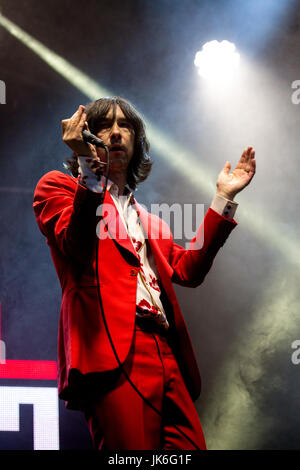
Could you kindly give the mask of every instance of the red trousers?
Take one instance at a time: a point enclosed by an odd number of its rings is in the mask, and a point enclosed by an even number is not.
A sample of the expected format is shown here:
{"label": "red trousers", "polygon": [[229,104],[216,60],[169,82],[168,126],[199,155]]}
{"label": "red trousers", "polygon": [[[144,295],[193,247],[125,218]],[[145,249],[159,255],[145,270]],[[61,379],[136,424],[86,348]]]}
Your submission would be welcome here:
{"label": "red trousers", "polygon": [[156,333],[145,332],[136,327],[134,339],[130,352],[124,365],[127,374],[138,389],[144,396],[162,415],[157,414],[138,394],[132,387],[122,372],[104,384],[93,385],[100,390],[93,390],[94,397],[86,411],[85,415],[93,440],[95,448],[105,450],[142,450],[173,449],[189,450],[206,449],[205,441],[198,415],[183,380],[176,361],[166,339]]}

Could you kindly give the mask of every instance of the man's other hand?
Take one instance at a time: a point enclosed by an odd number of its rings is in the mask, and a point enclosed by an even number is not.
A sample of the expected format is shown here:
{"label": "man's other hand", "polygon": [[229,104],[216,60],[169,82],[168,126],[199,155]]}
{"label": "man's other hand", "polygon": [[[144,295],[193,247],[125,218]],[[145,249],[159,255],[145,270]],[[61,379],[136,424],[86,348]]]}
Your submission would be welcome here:
{"label": "man's other hand", "polygon": [[236,194],[241,191],[249,184],[253,177],[255,173],[256,167],[255,152],[250,145],[248,148],[244,150],[241,156],[239,161],[233,171],[230,174],[231,165],[229,161],[227,161],[224,167],[220,173],[219,173],[216,185],[217,187],[217,194],[229,200],[233,200]]}

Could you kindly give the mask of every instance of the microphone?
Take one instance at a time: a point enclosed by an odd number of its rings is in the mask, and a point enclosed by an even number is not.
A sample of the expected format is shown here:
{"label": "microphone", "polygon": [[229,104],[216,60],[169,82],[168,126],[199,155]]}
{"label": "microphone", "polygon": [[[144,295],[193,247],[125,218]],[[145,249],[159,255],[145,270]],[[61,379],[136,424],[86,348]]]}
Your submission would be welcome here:
{"label": "microphone", "polygon": [[84,141],[93,145],[97,147],[101,147],[105,149],[107,148],[107,147],[102,140],[94,135],[88,131],[87,130],[83,130],[82,133],[83,139]]}

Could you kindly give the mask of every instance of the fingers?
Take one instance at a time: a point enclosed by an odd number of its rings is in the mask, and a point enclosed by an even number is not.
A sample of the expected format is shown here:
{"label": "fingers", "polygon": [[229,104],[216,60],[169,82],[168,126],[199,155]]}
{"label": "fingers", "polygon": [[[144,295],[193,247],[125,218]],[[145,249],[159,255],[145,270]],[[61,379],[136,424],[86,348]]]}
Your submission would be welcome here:
{"label": "fingers", "polygon": [[86,119],[85,107],[81,105],[80,105],[78,109],[71,118],[70,120],[72,123],[73,127],[78,129],[79,132],[83,132],[82,131],[85,125]]}
{"label": "fingers", "polygon": [[69,127],[73,129],[77,127],[78,125],[83,128],[86,118],[85,107],[81,105],[80,105],[78,109],[71,117],[72,118],[66,119],[61,121],[63,130],[65,130]]}
{"label": "fingers", "polygon": [[252,146],[250,146],[246,149],[245,149],[241,157],[240,161],[239,168],[245,171],[251,178],[254,176],[256,169],[255,151],[254,151]]}
{"label": "fingers", "polygon": [[255,153],[254,151],[252,155],[251,153],[251,160],[250,165],[251,167],[250,171],[254,173],[253,174],[255,173],[256,169],[256,162],[255,157]]}
{"label": "fingers", "polygon": [[253,147],[248,147],[247,152],[246,154],[248,159],[252,159],[255,158],[255,149],[254,151]]}
{"label": "fingers", "polygon": [[252,154],[253,151],[254,153],[255,155],[255,153],[252,146],[249,146],[248,148],[244,150],[241,156],[240,161],[242,162],[250,158]]}
{"label": "fingers", "polygon": [[231,167],[231,165],[229,161],[226,161],[225,165],[224,166],[223,171],[227,174],[229,174]]}
{"label": "fingers", "polygon": [[[88,123],[85,119],[84,125],[84,129],[90,132],[89,125],[88,127]],[[84,114],[84,115],[86,119],[86,114]]]}
{"label": "fingers", "polygon": [[95,156],[96,154],[95,148],[91,145],[83,141],[82,134],[83,129],[88,128],[86,118],[87,120],[87,116],[85,112],[85,107],[82,105],[80,105],[75,113],[69,119],[61,120],[62,128],[63,140],[73,151],[79,155],[91,155]]}
{"label": "fingers", "polygon": [[238,166],[245,165],[251,165],[251,162],[254,158],[255,160],[255,151],[254,151],[252,146],[249,146],[248,148],[244,150],[241,156]]}
{"label": "fingers", "polygon": [[82,118],[83,113],[84,115],[85,107],[82,105],[80,105],[75,113],[71,116],[70,120],[73,120],[74,124],[78,123]]}
{"label": "fingers", "polygon": [[96,171],[100,169],[102,170],[105,166],[105,162],[102,162],[98,160],[91,160],[91,161],[90,165],[89,165],[92,170],[96,170]]}
{"label": "fingers", "polygon": [[252,147],[248,147],[247,152],[246,165],[247,163],[247,171],[253,173],[254,175],[256,167],[255,152]]}

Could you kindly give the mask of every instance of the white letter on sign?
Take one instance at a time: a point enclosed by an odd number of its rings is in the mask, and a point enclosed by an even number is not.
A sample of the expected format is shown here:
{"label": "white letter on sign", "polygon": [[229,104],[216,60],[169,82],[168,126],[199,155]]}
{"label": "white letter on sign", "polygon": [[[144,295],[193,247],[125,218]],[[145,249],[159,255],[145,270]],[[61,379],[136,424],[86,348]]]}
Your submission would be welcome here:
{"label": "white letter on sign", "polygon": [[33,404],[33,422],[34,450],[59,450],[59,415],[57,387],[8,387],[4,386],[0,388],[0,431],[20,431],[19,414],[19,404]]}

